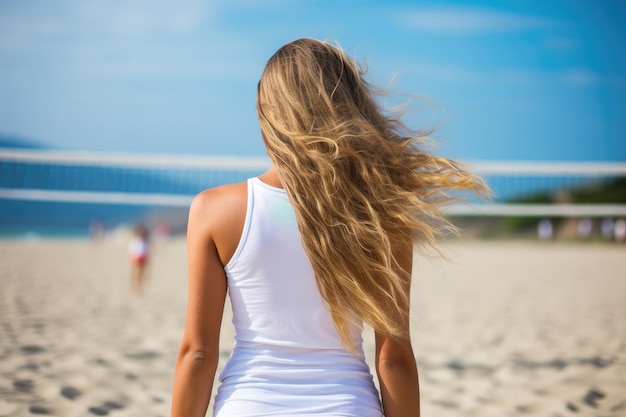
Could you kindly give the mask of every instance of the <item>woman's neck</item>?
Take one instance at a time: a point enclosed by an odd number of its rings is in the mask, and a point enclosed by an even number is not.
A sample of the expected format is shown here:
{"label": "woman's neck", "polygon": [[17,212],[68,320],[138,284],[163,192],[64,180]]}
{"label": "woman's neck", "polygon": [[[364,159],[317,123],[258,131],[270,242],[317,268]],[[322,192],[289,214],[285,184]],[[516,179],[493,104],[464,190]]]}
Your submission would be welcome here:
{"label": "woman's neck", "polygon": [[284,188],[280,179],[277,171],[276,169],[273,165],[269,170],[259,176],[258,178],[263,182],[274,187],[280,188]]}

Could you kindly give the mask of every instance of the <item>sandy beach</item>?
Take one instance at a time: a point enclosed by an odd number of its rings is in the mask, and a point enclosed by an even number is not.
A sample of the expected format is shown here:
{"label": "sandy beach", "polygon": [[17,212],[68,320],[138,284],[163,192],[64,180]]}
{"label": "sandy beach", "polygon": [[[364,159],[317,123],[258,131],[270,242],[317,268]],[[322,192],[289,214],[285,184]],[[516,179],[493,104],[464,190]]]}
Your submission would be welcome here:
{"label": "sandy beach", "polygon": [[[626,247],[600,244],[465,241],[444,244],[444,250],[451,261],[416,258],[412,299],[413,341],[420,373],[423,416],[626,416]],[[131,294],[125,239],[114,238],[95,243],[81,240],[0,241],[0,416],[52,415],[61,417],[102,415],[144,417],[168,416],[174,365],[185,316],[186,282],[185,242],[180,238],[155,245],[149,285],[143,297]],[[220,368],[229,355],[233,334],[227,305],[223,328]],[[373,358],[373,336],[365,331],[365,348],[370,364]]]}

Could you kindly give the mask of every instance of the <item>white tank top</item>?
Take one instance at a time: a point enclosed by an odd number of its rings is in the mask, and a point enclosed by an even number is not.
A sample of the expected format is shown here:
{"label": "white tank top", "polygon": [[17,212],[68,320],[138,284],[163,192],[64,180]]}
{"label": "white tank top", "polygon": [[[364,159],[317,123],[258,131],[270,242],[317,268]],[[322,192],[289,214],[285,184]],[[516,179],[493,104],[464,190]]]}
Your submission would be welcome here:
{"label": "white tank top", "polygon": [[235,344],[233,352],[220,376],[221,383],[215,402],[215,416],[330,415],[369,417],[381,417],[379,398],[362,351],[361,329],[354,327],[353,336],[360,353],[356,355],[348,353],[343,346],[329,311],[318,290],[311,264],[303,248],[294,211],[284,190],[264,183],[257,178],[248,179],[248,199],[245,223],[237,249],[225,268],[235,330]]}
{"label": "white tank top", "polygon": [[311,265],[302,245],[294,211],[283,189],[273,187],[255,178],[249,181],[247,214],[240,242],[232,258],[225,268],[228,279],[228,287],[233,308],[233,321],[236,331],[236,344],[259,343],[280,346],[332,349],[341,349],[342,345],[331,316],[318,290]]}

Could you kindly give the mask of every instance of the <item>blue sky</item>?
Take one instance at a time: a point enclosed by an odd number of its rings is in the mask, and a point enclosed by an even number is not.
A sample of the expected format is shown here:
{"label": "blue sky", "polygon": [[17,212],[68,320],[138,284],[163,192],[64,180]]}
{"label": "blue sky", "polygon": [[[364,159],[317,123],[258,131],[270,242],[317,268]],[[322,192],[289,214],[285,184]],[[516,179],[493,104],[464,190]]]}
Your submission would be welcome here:
{"label": "blue sky", "polygon": [[264,155],[254,109],[256,84],[267,58],[281,45],[300,36],[337,41],[349,55],[368,63],[369,79],[379,86],[425,97],[429,103],[416,103],[407,120],[412,127],[430,126],[445,120],[434,136],[441,142],[439,153],[465,160],[626,160],[626,2],[621,0],[415,1],[352,1],[220,0],[206,1],[154,0],[60,0],[56,1],[0,0],[0,134],[15,135],[64,149],[220,155]]}

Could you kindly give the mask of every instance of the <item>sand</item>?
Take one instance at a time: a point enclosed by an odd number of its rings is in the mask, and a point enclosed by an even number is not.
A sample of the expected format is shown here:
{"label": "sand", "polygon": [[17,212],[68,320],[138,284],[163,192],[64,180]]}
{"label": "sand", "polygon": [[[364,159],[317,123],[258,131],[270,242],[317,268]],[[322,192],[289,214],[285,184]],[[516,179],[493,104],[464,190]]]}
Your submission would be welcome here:
{"label": "sand", "polygon": [[[626,416],[626,247],[597,244],[541,244],[529,242],[468,242],[447,243],[444,247],[452,262],[417,258],[412,297],[413,342],[420,372],[422,416]],[[149,286],[143,297],[131,294],[125,240],[110,239],[97,243],[78,240],[29,241],[0,241],[0,416],[168,416],[174,365],[185,316],[186,282],[185,245],[183,240],[164,241],[155,246]],[[224,319],[220,368],[230,352],[233,334],[227,313]],[[373,336],[366,330],[365,347],[368,360],[372,364]]]}

